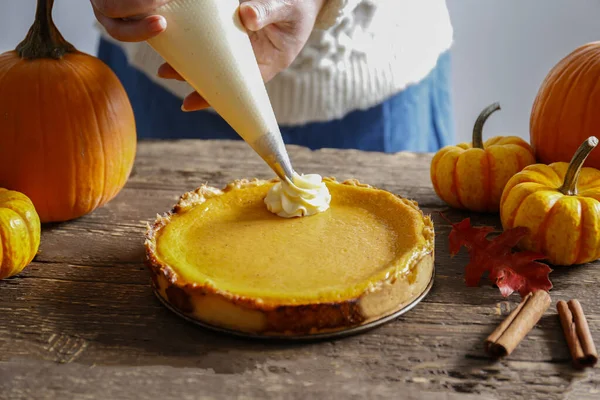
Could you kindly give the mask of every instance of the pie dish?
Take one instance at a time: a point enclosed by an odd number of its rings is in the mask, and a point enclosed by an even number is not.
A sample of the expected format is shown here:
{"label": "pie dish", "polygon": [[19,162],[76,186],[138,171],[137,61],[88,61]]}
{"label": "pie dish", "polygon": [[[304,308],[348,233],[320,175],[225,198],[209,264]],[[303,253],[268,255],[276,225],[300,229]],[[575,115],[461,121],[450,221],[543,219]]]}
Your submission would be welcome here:
{"label": "pie dish", "polygon": [[323,178],[331,194],[331,204],[327,211],[308,217],[286,219],[269,212],[263,201],[270,188],[279,180],[240,180],[230,183],[223,190],[205,185],[183,195],[171,211],[157,218],[147,229],[145,241],[146,263],[151,273],[154,290],[164,303],[184,317],[215,328],[262,336],[278,336],[311,335],[343,331],[367,325],[396,313],[411,303],[426,291],[433,277],[434,263],[434,229],[431,219],[423,214],[415,202],[354,180],[339,182],[332,178]]}

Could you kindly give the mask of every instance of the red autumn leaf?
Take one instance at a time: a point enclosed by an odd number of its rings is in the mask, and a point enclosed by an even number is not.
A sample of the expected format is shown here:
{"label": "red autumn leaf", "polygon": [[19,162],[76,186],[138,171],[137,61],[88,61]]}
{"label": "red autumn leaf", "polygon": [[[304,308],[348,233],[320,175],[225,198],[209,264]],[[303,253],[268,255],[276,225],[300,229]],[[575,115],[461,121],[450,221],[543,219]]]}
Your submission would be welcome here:
{"label": "red autumn leaf", "polygon": [[[498,236],[491,241],[490,241],[486,248],[487,251],[497,255],[503,255],[510,254],[515,246],[519,243],[521,239],[527,235],[528,229],[524,227],[518,227],[505,231],[504,231]],[[541,258],[545,258],[545,256],[541,254]]]}
{"label": "red autumn leaf", "polygon": [[480,281],[482,277],[485,272],[489,272],[489,269],[485,267],[491,264],[490,263],[484,249],[475,248],[469,252],[470,256],[470,262],[466,265],[465,270],[465,281],[466,285],[470,287],[474,287],[478,286]]}
{"label": "red autumn leaf", "polygon": [[449,223],[453,225],[453,228],[449,236],[449,246],[450,254],[453,256],[457,254],[462,246],[464,246],[470,250],[479,247],[484,247],[487,241],[486,237],[495,229],[486,226],[482,227],[472,227],[469,218],[465,219],[459,223],[454,224],[442,214],[440,215]]}
{"label": "red autumn leaf", "polygon": [[477,286],[484,273],[488,272],[490,280],[498,286],[502,295],[506,297],[516,291],[523,297],[529,293],[538,290],[550,290],[552,285],[549,279],[549,274],[552,270],[547,265],[537,261],[546,258],[543,254],[525,251],[521,252],[514,252],[513,249],[528,232],[527,228],[520,227],[507,230],[490,240],[487,236],[495,230],[488,226],[472,227],[469,217],[458,223],[452,223],[442,215],[453,227],[449,236],[450,253],[455,256],[464,245],[470,256],[470,260],[465,269],[465,281],[467,286]]}
{"label": "red autumn leaf", "polygon": [[513,291],[518,291],[521,297],[525,297],[527,294],[536,290],[543,290],[548,291],[553,287],[548,277],[549,273],[552,271],[548,265],[535,261],[542,259],[543,255],[532,252],[520,252],[510,254],[506,256],[511,264],[500,264],[492,269],[490,275],[490,279],[496,282],[503,296],[506,297],[513,293]]}

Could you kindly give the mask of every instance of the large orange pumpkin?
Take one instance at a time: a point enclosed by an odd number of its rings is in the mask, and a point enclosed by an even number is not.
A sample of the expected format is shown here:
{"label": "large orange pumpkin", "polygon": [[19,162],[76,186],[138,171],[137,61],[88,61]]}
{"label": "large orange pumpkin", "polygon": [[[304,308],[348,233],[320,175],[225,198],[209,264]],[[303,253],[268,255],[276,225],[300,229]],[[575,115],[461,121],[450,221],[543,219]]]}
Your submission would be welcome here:
{"label": "large orange pumpkin", "polygon": [[[586,44],[578,48],[564,58],[552,68],[542,84],[533,105],[530,120],[530,141],[534,149],[538,161],[545,164],[556,162],[569,162],[581,143],[589,137],[598,134],[600,123],[600,69],[600,41]],[[600,169],[600,151],[590,155],[587,161],[587,166]]]}
{"label": "large orange pumpkin", "polygon": [[25,39],[15,50],[0,55],[0,186],[23,193],[31,199],[36,208],[42,222],[65,221],[85,215],[115,197],[125,184],[132,168],[136,150],[136,131],[133,111],[127,95],[119,80],[109,67],[97,58],[78,51],[62,37],[52,21],[53,0],[38,0],[35,21]]}

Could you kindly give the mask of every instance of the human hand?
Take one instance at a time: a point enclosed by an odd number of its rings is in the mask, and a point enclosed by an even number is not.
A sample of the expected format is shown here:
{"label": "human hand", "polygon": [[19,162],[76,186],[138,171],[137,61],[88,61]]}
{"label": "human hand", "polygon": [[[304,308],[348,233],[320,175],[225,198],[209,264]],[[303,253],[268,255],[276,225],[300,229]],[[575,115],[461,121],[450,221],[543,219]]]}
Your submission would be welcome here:
{"label": "human hand", "polygon": [[[239,10],[241,20],[248,32],[261,73],[263,80],[268,82],[293,62],[306,43],[313,29],[316,20],[325,0],[243,0]],[[208,103],[195,91],[184,99],[182,110],[187,111],[194,111],[209,107]],[[158,74],[161,78],[184,80],[169,64],[164,64],[159,69]],[[156,3],[160,0],[147,1]],[[132,0],[125,2],[137,2]]]}
{"label": "human hand", "polygon": [[166,21],[163,16],[156,15],[152,15],[152,11],[172,0],[91,0],[93,10],[97,19],[111,36],[119,41],[128,42],[139,42],[147,40],[157,35],[165,30],[167,25]]}

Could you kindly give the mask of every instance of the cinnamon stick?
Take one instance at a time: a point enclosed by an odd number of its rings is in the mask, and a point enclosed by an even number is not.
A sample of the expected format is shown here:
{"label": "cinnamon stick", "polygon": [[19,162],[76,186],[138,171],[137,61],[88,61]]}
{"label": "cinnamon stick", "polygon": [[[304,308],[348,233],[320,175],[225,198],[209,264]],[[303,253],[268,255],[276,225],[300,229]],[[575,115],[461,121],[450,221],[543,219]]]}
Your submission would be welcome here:
{"label": "cinnamon stick", "polygon": [[535,325],[550,305],[551,301],[549,293],[543,290],[539,290],[528,294],[522,301],[494,331],[488,337],[485,342],[485,350],[491,356],[497,358],[509,355],[518,345],[527,334]]}
{"label": "cinnamon stick", "polygon": [[587,321],[580,304],[578,300],[574,299],[567,303],[561,300],[557,302],[557,309],[565,337],[569,348],[573,363],[576,368],[581,369],[588,367],[592,367],[598,362],[598,355],[589,328]]}

